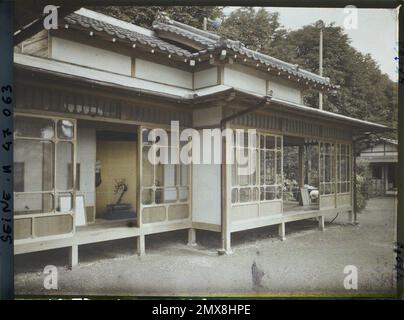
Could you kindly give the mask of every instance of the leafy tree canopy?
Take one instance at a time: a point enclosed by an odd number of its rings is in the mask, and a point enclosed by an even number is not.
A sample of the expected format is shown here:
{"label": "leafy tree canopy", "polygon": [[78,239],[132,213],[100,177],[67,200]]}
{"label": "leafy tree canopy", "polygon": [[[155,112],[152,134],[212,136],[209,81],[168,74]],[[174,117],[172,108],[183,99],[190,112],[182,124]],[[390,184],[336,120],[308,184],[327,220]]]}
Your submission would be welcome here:
{"label": "leafy tree canopy", "polygon": [[150,28],[158,12],[167,12],[168,16],[177,21],[199,28],[201,28],[203,22],[203,18],[205,17],[213,19],[222,17],[222,7],[194,6],[138,6],[109,6],[107,7],[96,7],[92,10],[109,15],[121,20],[135,24],[143,27]]}

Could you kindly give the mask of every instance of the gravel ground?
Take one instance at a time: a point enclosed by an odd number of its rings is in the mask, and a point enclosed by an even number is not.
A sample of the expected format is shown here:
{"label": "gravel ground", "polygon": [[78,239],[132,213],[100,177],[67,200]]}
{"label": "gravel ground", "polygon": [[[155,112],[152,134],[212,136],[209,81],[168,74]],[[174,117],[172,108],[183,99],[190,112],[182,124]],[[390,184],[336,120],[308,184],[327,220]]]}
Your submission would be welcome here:
{"label": "gravel ground", "polygon": [[[67,250],[61,249],[15,256],[15,286],[17,295],[59,295],[63,294],[76,295],[332,295],[393,295],[395,283],[393,245],[395,237],[395,197],[370,199],[367,208],[359,215],[359,226],[350,225],[346,214],[340,216],[332,223],[328,223],[333,217],[327,217],[325,232],[317,231],[317,221],[309,220],[286,224],[286,241],[278,241],[276,227],[268,227],[232,234],[233,255],[218,256],[217,250],[220,246],[220,235],[216,233],[197,231],[197,245],[193,247],[185,245],[187,234],[185,230],[146,237],[146,256],[139,258],[135,253],[136,242],[132,239],[82,246],[79,250],[80,265],[73,270],[67,270]],[[43,286],[44,278],[43,269],[45,265],[58,265],[58,290],[45,290]],[[346,265],[355,265],[358,270],[358,290],[346,290],[343,285],[345,275],[343,270]]]}

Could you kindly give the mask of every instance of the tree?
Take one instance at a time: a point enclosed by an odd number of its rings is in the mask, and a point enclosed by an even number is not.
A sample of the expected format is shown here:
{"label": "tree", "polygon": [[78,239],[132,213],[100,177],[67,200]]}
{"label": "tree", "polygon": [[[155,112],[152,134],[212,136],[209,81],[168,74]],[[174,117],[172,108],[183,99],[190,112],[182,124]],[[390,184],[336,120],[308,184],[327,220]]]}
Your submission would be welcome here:
{"label": "tree", "polygon": [[219,30],[219,32],[223,37],[242,42],[247,48],[265,53],[271,53],[271,49],[274,43],[284,36],[287,30],[280,28],[279,15],[278,13],[270,13],[263,8],[256,10],[250,7],[243,7],[232,12],[223,22]]}
{"label": "tree", "polygon": [[[350,45],[350,40],[341,27],[330,24],[323,28],[323,75],[330,78],[331,82],[342,86],[336,94],[329,94],[324,97],[324,109],[366,120],[396,126],[394,122],[394,114],[397,88],[395,83],[389,79],[387,75],[382,73],[378,65],[369,54],[362,54]],[[279,48],[273,48],[274,54],[280,53],[279,57],[287,60],[313,72],[318,74],[319,56],[319,29],[313,24],[288,33],[282,40],[276,44]],[[318,94],[308,91],[304,101],[309,105],[318,106]]]}
{"label": "tree", "polygon": [[202,28],[203,18],[205,17],[213,19],[222,17],[222,7],[192,6],[171,6],[167,7],[163,6],[109,6],[107,7],[96,7],[91,9],[96,11],[122,20],[128,22],[147,28],[151,28],[152,24],[156,17],[157,13],[163,11],[167,13],[169,17],[175,20],[198,28]]}

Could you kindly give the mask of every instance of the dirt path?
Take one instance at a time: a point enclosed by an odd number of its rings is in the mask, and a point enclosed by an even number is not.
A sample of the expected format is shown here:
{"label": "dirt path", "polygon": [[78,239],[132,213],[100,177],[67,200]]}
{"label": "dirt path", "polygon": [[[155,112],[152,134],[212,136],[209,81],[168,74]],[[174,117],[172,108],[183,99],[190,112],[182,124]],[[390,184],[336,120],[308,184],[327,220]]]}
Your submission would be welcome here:
{"label": "dirt path", "polygon": [[[286,224],[286,241],[282,242],[277,239],[277,227],[268,227],[232,235],[234,254],[227,256],[217,256],[217,249],[220,245],[220,236],[214,233],[204,232],[197,232],[198,247],[189,247],[185,245],[186,234],[184,231],[146,237],[146,256],[141,258],[134,256],[135,240],[128,240],[85,246],[80,249],[80,265],[72,271],[62,267],[58,268],[58,290],[48,291],[43,288],[43,269],[45,265],[52,264],[62,266],[67,263],[67,252],[63,249],[24,255],[16,257],[16,293],[20,295],[30,294],[129,295],[197,295],[240,294],[244,295],[271,294],[280,295],[299,294],[358,295],[394,294],[394,266],[393,245],[395,237],[395,198],[377,198],[369,201],[366,210],[359,215],[359,227],[348,224],[346,215],[337,218],[333,224],[326,223],[326,229],[323,233],[317,230],[315,221],[308,221]],[[343,272],[345,265],[355,265],[358,270],[358,290],[346,290],[342,284],[346,275]]]}

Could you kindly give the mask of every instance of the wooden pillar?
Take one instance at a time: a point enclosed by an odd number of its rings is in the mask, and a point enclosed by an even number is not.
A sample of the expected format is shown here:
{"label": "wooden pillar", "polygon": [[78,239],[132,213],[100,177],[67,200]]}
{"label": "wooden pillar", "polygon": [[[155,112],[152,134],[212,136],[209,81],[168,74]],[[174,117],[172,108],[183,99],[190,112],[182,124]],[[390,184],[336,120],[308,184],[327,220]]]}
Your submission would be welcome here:
{"label": "wooden pillar", "polygon": [[354,215],[352,210],[348,211],[348,217],[349,223],[354,224],[355,224]]}
{"label": "wooden pillar", "polygon": [[144,256],[145,254],[145,235],[139,235],[137,239],[137,254],[140,256]]}
{"label": "wooden pillar", "polygon": [[383,166],[384,182],[384,191],[383,195],[385,195],[387,194],[389,181],[388,179],[389,173],[388,163],[384,163]]}
{"label": "wooden pillar", "polygon": [[78,245],[74,244],[69,249],[69,264],[70,268],[72,268],[78,265]]}
{"label": "wooden pillar", "polygon": [[325,227],[324,226],[324,216],[319,216],[319,222],[318,220],[319,224],[319,229],[320,231],[324,231]]}
{"label": "wooden pillar", "polygon": [[283,241],[286,239],[285,234],[285,223],[283,222],[278,225],[278,232],[280,240]]}
{"label": "wooden pillar", "polygon": [[[232,152],[232,150],[227,150],[228,146],[226,146],[226,134],[222,138],[222,153],[221,176],[221,220],[222,228],[221,232],[222,242],[222,247],[220,251],[219,249],[219,254],[232,254],[231,245],[230,216],[229,208],[231,207],[230,191],[231,185],[231,164],[227,164],[227,152]],[[221,126],[222,133],[228,126],[227,124]]]}
{"label": "wooden pillar", "polygon": [[299,187],[302,188],[304,187],[304,145],[299,145],[298,150],[298,157],[299,175]]}
{"label": "wooden pillar", "polygon": [[189,230],[188,228],[188,241],[187,245],[192,246],[196,246],[196,230],[194,228],[190,228]]}
{"label": "wooden pillar", "polygon": [[13,213],[13,144],[13,107],[14,103],[13,98],[13,37],[14,27],[13,23],[14,9],[14,5],[13,1],[0,1],[0,59],[1,63],[0,80],[0,107],[1,111],[0,116],[1,137],[0,166],[0,189],[2,201],[0,213],[0,300],[9,300],[14,299],[14,257],[13,236],[14,232]]}
{"label": "wooden pillar", "polygon": [[355,141],[353,141],[352,146],[351,162],[352,162],[351,178],[352,184],[352,206],[353,210],[354,222],[356,224],[358,223],[357,212],[357,180],[356,173],[357,169],[356,160],[356,146]]}

